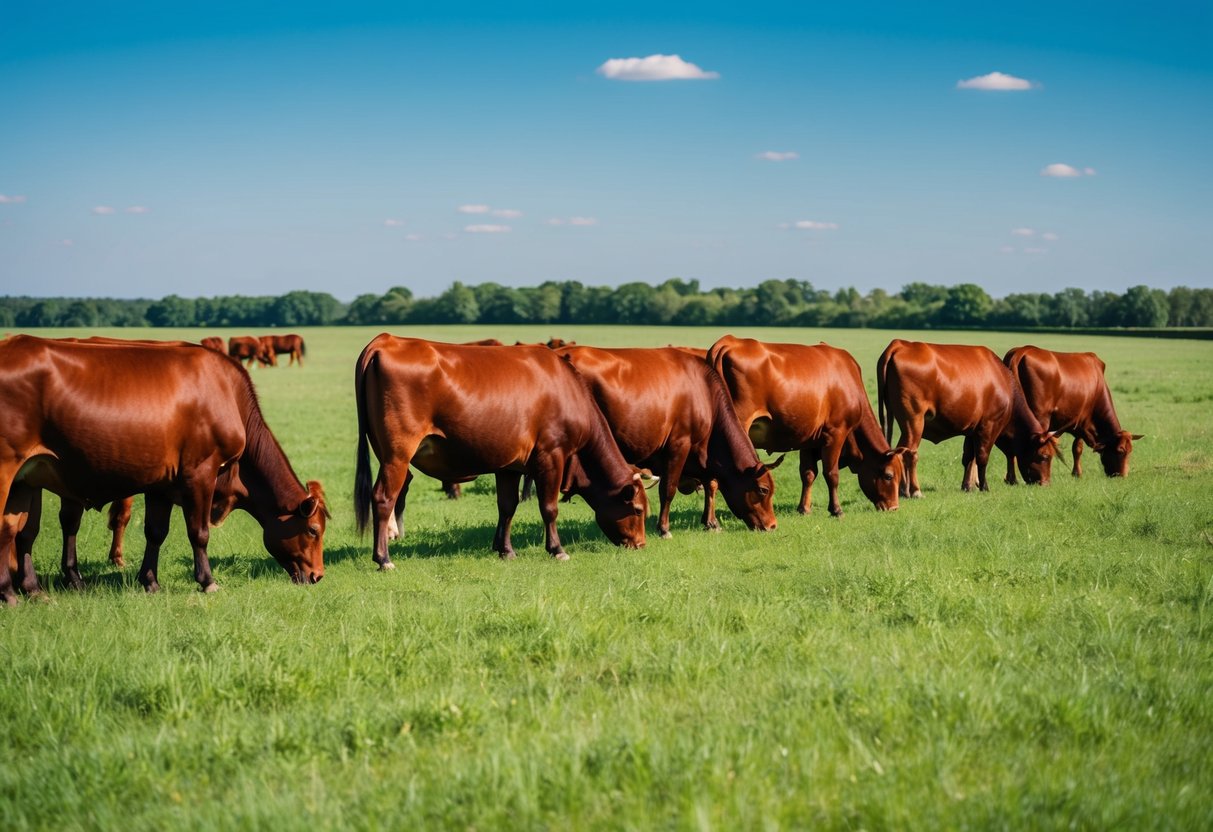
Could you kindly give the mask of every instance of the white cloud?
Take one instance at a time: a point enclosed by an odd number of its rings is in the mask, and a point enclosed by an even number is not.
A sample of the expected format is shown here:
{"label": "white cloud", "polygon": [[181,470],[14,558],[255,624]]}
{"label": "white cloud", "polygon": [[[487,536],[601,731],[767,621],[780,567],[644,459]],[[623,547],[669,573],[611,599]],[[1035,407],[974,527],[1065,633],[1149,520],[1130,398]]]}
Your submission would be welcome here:
{"label": "white cloud", "polygon": [[515,209],[493,209],[491,212],[493,216],[509,219],[518,218],[522,216],[522,211]]}
{"label": "white cloud", "polygon": [[696,65],[685,61],[679,55],[669,55],[655,54],[643,58],[635,57],[609,59],[596,69],[596,73],[612,80],[633,81],[704,80],[716,79],[720,77],[718,72],[705,71]]}
{"label": "white cloud", "polygon": [[794,151],[766,151],[755,156],[760,160],[775,162],[780,162],[799,159],[799,154]]}
{"label": "white cloud", "polygon": [[1041,236],[1043,240],[1050,241],[1056,241],[1060,239],[1058,234],[1054,232],[1044,232]]}
{"label": "white cloud", "polygon": [[10,195],[0,194],[0,204],[16,204],[23,203],[27,200],[25,195]]}
{"label": "white cloud", "polygon": [[111,206],[106,206],[102,205],[100,206],[96,206],[92,209],[92,213],[99,215],[110,215],[115,213],[115,208]]}
{"label": "white cloud", "polygon": [[392,218],[388,218],[383,221],[383,225],[386,227],[400,227],[405,225],[405,221],[398,219]]}
{"label": "white cloud", "polygon": [[490,206],[481,204],[470,204],[459,206],[457,210],[461,213],[468,214],[484,214],[490,212]]}
{"label": "white cloud", "polygon": [[476,224],[465,226],[464,231],[470,233],[507,233],[511,231],[511,227],[507,225],[487,224]]}
{"label": "white cloud", "polygon": [[591,217],[576,216],[570,218],[568,222],[573,226],[593,226],[598,224],[598,219]]}
{"label": "white cloud", "polygon": [[1034,229],[1024,227],[1012,229],[1011,233],[1017,236],[1030,237],[1034,235],[1035,233]]}
{"label": "white cloud", "polygon": [[832,222],[825,222],[810,220],[802,220],[791,223],[781,223],[778,227],[782,229],[812,230],[816,231],[833,230],[839,230],[839,224]]}
{"label": "white cloud", "polygon": [[1004,245],[999,248],[999,251],[1004,254],[1013,254],[1015,251],[1015,247],[1008,245]]}
{"label": "white cloud", "polygon": [[566,221],[560,218],[550,218],[545,222],[549,225],[555,226],[559,226],[564,225]]}
{"label": "white cloud", "polygon": [[1019,91],[1031,89],[1035,84],[1027,80],[999,72],[992,72],[988,74],[958,81],[956,85],[956,89],[972,89],[986,91]]}
{"label": "white cloud", "polygon": [[420,241],[424,239],[422,235],[414,233],[410,233],[405,235],[405,241]]}
{"label": "white cloud", "polygon": [[1086,167],[1080,170],[1070,165],[1062,163],[1054,163],[1047,166],[1040,171],[1040,176],[1044,177],[1065,178],[1075,178],[1085,176],[1093,176],[1097,174],[1094,168]]}
{"label": "white cloud", "polygon": [[74,241],[71,239],[61,239],[56,245],[60,247],[69,248],[74,247]]}
{"label": "white cloud", "polygon": [[134,206],[130,206],[124,210],[129,214],[140,215],[149,213],[150,209],[145,206],[138,205]]}

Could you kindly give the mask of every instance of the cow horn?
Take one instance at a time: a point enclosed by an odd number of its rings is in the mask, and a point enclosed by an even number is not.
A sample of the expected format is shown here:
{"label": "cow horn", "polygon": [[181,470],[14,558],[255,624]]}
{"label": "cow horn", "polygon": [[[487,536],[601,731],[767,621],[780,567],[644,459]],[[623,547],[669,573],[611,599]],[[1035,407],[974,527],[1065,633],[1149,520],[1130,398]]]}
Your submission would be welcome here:
{"label": "cow horn", "polygon": [[772,462],[760,462],[767,470],[772,470],[778,467],[784,460],[787,455],[786,451],[785,453],[781,454]]}

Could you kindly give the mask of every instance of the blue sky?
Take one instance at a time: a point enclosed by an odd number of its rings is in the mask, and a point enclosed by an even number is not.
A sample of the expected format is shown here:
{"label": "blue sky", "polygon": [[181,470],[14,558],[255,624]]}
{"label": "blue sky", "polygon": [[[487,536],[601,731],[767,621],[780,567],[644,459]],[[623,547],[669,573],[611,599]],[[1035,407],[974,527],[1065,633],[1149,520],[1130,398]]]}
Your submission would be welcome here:
{"label": "blue sky", "polygon": [[[456,280],[530,286],[551,278],[601,284],[697,277],[704,286],[745,286],[770,278],[804,278],[820,288],[897,289],[908,282],[977,283],[993,293],[1213,284],[1208,242],[1213,215],[1213,3],[1028,2],[994,9],[959,3],[767,4],[739,10],[739,4],[617,4],[549,13],[550,5],[464,3],[450,12],[412,3],[274,4],[50,3],[6,0],[0,38],[0,293],[43,295],[185,296],[319,289],[345,299],[397,285],[434,295]],[[673,55],[641,66],[704,78],[635,81],[613,60]],[[957,88],[1003,72],[1019,90]]]}

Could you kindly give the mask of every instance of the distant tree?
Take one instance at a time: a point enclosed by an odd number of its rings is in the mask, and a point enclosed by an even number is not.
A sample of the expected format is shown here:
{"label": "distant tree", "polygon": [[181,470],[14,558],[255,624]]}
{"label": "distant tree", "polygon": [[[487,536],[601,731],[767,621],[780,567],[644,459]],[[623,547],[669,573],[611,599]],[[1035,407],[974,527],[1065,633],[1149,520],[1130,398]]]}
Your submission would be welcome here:
{"label": "distant tree", "polygon": [[967,283],[951,287],[946,290],[946,297],[938,315],[938,321],[945,326],[975,326],[983,323],[992,306],[992,300],[983,288],[975,284]]}
{"label": "distant tree", "polygon": [[60,311],[60,304],[56,299],[39,300],[17,316],[17,325],[24,327],[52,327],[59,325]]}
{"label": "distant tree", "polygon": [[457,280],[437,299],[435,311],[438,317],[435,322],[442,323],[467,324],[474,323],[478,320],[480,312],[475,294],[472,289]]}
{"label": "distant tree", "polygon": [[1089,318],[1089,301],[1084,291],[1077,288],[1066,288],[1052,296],[1046,306],[1044,321],[1046,325],[1065,327],[1077,327],[1086,325]]}
{"label": "distant tree", "polygon": [[1130,327],[1162,327],[1166,325],[1170,310],[1165,293],[1160,290],[1140,285],[1130,288],[1120,299],[1117,306],[1120,325]]}
{"label": "distant tree", "polygon": [[149,307],[147,314],[149,324],[154,327],[193,327],[196,322],[194,300],[173,295],[169,295]]}
{"label": "distant tree", "polygon": [[491,282],[480,284],[472,289],[479,312],[478,320],[483,323],[498,324],[508,324],[528,322],[528,311],[526,307],[526,298],[520,291]]}
{"label": "distant tree", "polygon": [[60,317],[59,325],[70,327],[95,327],[103,324],[97,303],[91,300],[73,300],[64,310]]}
{"label": "distant tree", "polygon": [[523,306],[525,319],[532,323],[541,324],[549,324],[561,320],[562,302],[562,293],[561,288],[558,284],[548,281],[533,289],[523,290]]}
{"label": "distant tree", "polygon": [[613,294],[611,302],[616,314],[616,320],[607,322],[625,324],[646,324],[654,321],[653,305],[657,292],[650,284],[638,282],[622,284]]}

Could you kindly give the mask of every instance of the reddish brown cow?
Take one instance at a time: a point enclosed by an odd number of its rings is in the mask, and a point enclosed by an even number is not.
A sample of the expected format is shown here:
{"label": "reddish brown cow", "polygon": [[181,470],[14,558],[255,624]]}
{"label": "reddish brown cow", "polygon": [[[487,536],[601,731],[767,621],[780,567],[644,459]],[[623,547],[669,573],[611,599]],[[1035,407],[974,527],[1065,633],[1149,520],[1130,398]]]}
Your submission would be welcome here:
{"label": "reddish brown cow", "polygon": [[256,361],[265,366],[272,366],[274,362],[272,352],[267,352],[262,340],[252,336],[232,336],[228,342],[228,355],[242,362],[246,361],[250,370]]}
{"label": "reddish brown cow", "polygon": [[202,346],[220,353],[226,354],[227,350],[224,342],[222,338],[212,336],[203,338],[200,342]]}
{"label": "reddish brown cow", "polygon": [[650,469],[659,476],[660,511],[657,526],[660,537],[669,539],[669,509],[684,475],[705,484],[716,479],[731,511],[751,529],[766,531],[777,527],[772,505],[774,485],[771,475],[759,460],[738,421],[723,383],[712,367],[694,355],[676,348],[603,349],[585,346],[557,348],[557,354],[568,357],[587,381],[626,460]]}
{"label": "reddish brown cow", "polygon": [[906,448],[891,448],[881,433],[863,385],[859,366],[848,352],[828,345],[775,344],[725,335],[708,350],[708,360],[722,376],[731,395],[737,415],[756,447],[771,451],[800,451],[801,496],[798,512],[807,514],[811,508],[811,489],[820,462],[829,492],[829,511],[834,517],[843,514],[838,494],[839,466],[844,464],[856,474],[862,491],[879,511],[898,509],[898,491],[906,459],[913,456]]}
{"label": "reddish brown cow", "polygon": [[274,357],[274,365],[278,364],[275,356],[282,354],[289,354],[288,367],[297,361],[300,367],[306,353],[305,342],[299,334],[286,334],[278,335],[263,336],[261,341],[268,346],[268,350]]}
{"label": "reddish brown cow", "polygon": [[[448,344],[380,334],[365,347],[356,365],[355,384],[359,431],[355,481],[355,506],[358,529],[364,530],[374,512],[374,559],[381,569],[392,568],[387,546],[392,520],[399,526],[414,468],[443,481],[467,481],[482,473],[496,473],[499,519],[492,547],[504,558],[514,557],[509,531],[518,502],[519,480],[524,472],[535,478],[546,535],[546,549],[555,559],[567,559],[555,527],[559,495],[582,495],[594,510],[599,526],[613,543],[637,549],[645,544],[644,520],[648,502],[638,474],[626,463],[585,383],[569,363],[543,347],[503,348]],[[372,487],[369,450],[380,460],[380,472]]]}
{"label": "reddish brown cow", "polygon": [[[174,503],[182,505],[195,562],[194,576],[203,591],[215,588],[207,555],[208,527],[217,480],[238,463],[240,483],[229,490],[247,492],[245,508],[262,524],[264,546],[297,582],[316,582],[323,576],[323,535],[327,513],[320,483],[301,484],[263,419],[248,374],[231,361],[197,345],[171,346],[71,343],[17,335],[0,343],[0,500],[6,507],[0,530],[0,598],[15,604],[10,564],[16,537],[28,519],[31,501],[38,489],[49,489],[87,508],[138,493],[146,494],[147,547],[138,578],[149,592],[158,589],[158,559]],[[23,553],[18,572],[22,588],[31,593],[39,589],[31,560]]]}
{"label": "reddish brown cow", "polygon": [[[1142,439],[1144,435],[1131,433],[1121,427],[1106,380],[1104,362],[1094,353],[1055,352],[1031,346],[1021,346],[1008,351],[1003,360],[1018,380],[1029,406],[1041,424],[1057,434],[1070,433],[1074,438],[1072,475],[1081,476],[1080,460],[1084,441],[1098,453],[1107,477],[1127,476],[1133,441]],[[1008,455],[1007,482],[1015,482],[1014,455]]]}
{"label": "reddish brown cow", "polygon": [[[957,436],[964,436],[962,490],[969,491],[975,486],[987,492],[986,468],[991,450],[997,440],[1001,447],[1013,449],[1025,482],[1032,484],[1049,484],[1052,458],[1058,451],[1056,439],[1043,428],[1031,411],[1015,378],[992,351],[982,346],[932,344],[894,339],[881,355],[877,365],[878,408],[886,436],[891,439],[894,420],[901,428],[899,443],[916,452],[923,438],[936,443]],[[910,458],[903,496],[921,497],[916,454]]]}
{"label": "reddish brown cow", "polygon": [[264,362],[270,366],[277,367],[277,354],[274,348],[274,336],[265,335],[257,338],[260,346],[260,350],[261,354],[264,358]]}

